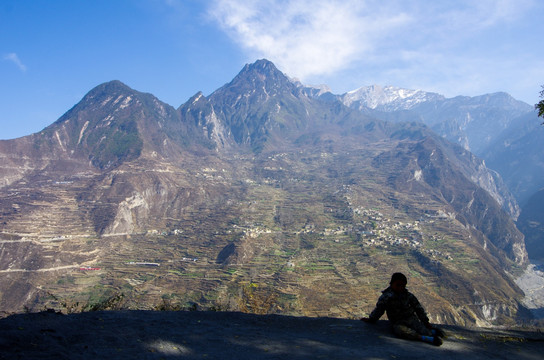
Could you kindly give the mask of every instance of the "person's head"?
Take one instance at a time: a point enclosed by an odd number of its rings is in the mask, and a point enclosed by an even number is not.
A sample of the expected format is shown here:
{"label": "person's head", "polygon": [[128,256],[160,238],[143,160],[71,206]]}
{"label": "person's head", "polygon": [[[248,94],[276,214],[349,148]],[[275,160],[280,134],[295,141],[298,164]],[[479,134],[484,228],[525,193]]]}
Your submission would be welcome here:
{"label": "person's head", "polygon": [[403,274],[399,272],[393,274],[390,282],[390,286],[393,291],[398,293],[402,292],[406,290],[407,280],[406,276]]}

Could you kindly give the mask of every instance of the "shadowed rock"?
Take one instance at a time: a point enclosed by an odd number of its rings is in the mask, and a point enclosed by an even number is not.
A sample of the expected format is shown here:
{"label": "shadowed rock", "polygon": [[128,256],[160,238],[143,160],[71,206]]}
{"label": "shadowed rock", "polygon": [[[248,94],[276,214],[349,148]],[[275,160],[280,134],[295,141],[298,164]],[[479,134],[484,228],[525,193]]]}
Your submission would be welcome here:
{"label": "shadowed rock", "polygon": [[424,357],[431,359],[538,359],[544,344],[544,335],[535,332],[480,329],[471,329],[449,326],[445,327],[448,337],[441,347],[398,339],[391,334],[387,320],[371,326],[356,320],[328,318],[312,318],[269,315],[263,316],[239,313],[217,312],[192,312],[114,311],[62,315],[52,312],[15,315],[1,320],[0,359],[24,358],[41,359],[203,359],[313,359],[318,358],[333,359],[419,359]]}

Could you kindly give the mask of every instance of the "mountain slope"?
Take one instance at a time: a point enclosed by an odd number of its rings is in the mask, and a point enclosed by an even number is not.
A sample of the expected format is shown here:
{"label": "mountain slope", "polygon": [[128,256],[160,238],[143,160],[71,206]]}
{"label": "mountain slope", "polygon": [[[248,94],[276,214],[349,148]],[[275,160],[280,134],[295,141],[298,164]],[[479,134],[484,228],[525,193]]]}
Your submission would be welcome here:
{"label": "mountain slope", "polygon": [[420,90],[412,90],[399,88],[391,86],[382,87],[377,85],[362,87],[344,94],[340,96],[341,101],[347,106],[361,110],[368,109],[372,109],[386,112],[412,109],[422,103],[429,102],[437,102],[445,100],[443,96],[435,93],[431,93]]}
{"label": "mountain slope", "polygon": [[388,119],[405,121],[410,119],[424,123],[440,135],[453,142],[459,144],[479,156],[483,154],[487,148],[503,130],[510,126],[515,119],[521,115],[532,111],[532,106],[516,100],[506,93],[496,93],[473,97],[459,96],[452,98],[446,98],[441,95],[420,90],[410,90],[388,86],[382,87],[375,85],[358,89],[339,96],[340,100],[346,105],[361,111],[371,110],[394,114]]}
{"label": "mountain slope", "polygon": [[505,182],[519,201],[521,205],[521,214],[518,220],[518,226],[525,236],[529,257],[533,259],[539,259],[543,257],[542,242],[544,235],[544,229],[541,225],[544,208],[542,201],[542,189],[544,185],[544,151],[542,147],[544,140],[544,129],[537,118],[535,113],[529,113],[519,118],[501,134],[489,148],[483,156],[487,159],[487,164],[502,174]]}
{"label": "mountain slope", "polygon": [[489,166],[495,169],[502,174],[505,181],[509,187],[519,200],[520,204],[524,205],[529,198],[544,186],[544,152],[542,145],[544,138],[544,129],[537,118],[535,113],[529,113],[518,118],[515,123],[502,132],[498,138],[490,146],[484,155]]}
{"label": "mountain slope", "polygon": [[529,257],[539,262],[544,258],[544,208],[542,205],[544,201],[544,190],[541,189],[528,199],[527,203],[524,206],[520,217],[518,221],[518,226],[525,236],[525,241]]}
{"label": "mountain slope", "polygon": [[[447,99],[440,95],[417,90],[410,90],[391,87],[370,86],[358,89],[337,97],[345,104],[362,112],[395,122],[404,121],[415,121],[426,124],[443,137],[470,150],[485,160],[488,167],[499,173],[503,180],[496,177],[493,171],[481,176],[479,184],[493,196],[514,219],[518,219],[521,211],[517,203],[524,207],[532,196],[544,186],[544,180],[542,144],[544,132],[532,107],[514,99],[506,93],[498,93],[472,97],[458,97]],[[520,219],[520,226],[528,238],[537,238],[542,235],[541,231],[527,225],[527,212],[535,213],[534,204],[526,213],[524,219]],[[532,257],[540,257],[540,251],[533,253]],[[484,180],[493,178],[492,183]],[[319,97],[323,93],[314,93]],[[532,244],[529,249],[535,249]]]}
{"label": "mountain slope", "polygon": [[[375,85],[358,89],[335,97],[345,104],[366,114],[394,122],[416,122],[425,124],[437,133],[452,142],[460,145],[486,160],[488,164],[492,162],[491,168],[497,171],[507,180],[504,184],[493,172],[483,177],[494,179],[492,183],[480,182],[479,185],[485,188],[502,204],[504,209],[516,220],[519,215],[519,207],[516,202],[524,202],[523,194],[516,190],[519,184],[509,180],[512,174],[500,164],[493,161],[494,157],[500,159],[502,155],[494,155],[500,153],[510,157],[510,149],[503,146],[513,140],[500,142],[501,138],[507,137],[515,129],[522,127],[522,119],[532,113],[532,107],[504,93],[487,94],[483,96],[446,98],[441,95],[422,91],[397,88],[391,86],[381,87]],[[532,179],[527,185],[532,188],[538,188],[543,185]],[[516,199],[515,201],[506,186],[511,188]],[[335,96],[330,93],[326,96]]]}
{"label": "mountain slope", "polygon": [[[486,191],[466,179],[463,173],[448,159],[447,154],[431,136],[422,141],[413,143],[402,143],[396,148],[389,152],[384,152],[374,159],[374,165],[378,167],[385,163],[390,167],[392,162],[399,171],[391,175],[388,180],[395,189],[401,192],[419,193],[426,193],[450,205],[455,212],[450,215],[467,227],[477,227],[493,245],[511,255],[512,260],[518,263],[527,262],[527,257],[523,244],[523,237],[515,227],[513,223]],[[487,246],[486,240],[479,235],[475,235]],[[515,240],[507,237],[514,236]],[[490,250],[497,256],[500,255]]]}
{"label": "mountain slope", "polygon": [[[349,316],[366,311],[375,303],[375,296],[394,270],[411,274],[411,285],[429,300],[427,306],[433,319],[440,322],[480,324],[512,322],[522,311],[519,302],[523,295],[508,274],[527,264],[522,237],[493,196],[480,187],[486,167],[469,152],[440,138],[426,127],[415,123],[392,124],[349,108],[333,98],[312,98],[265,59],[246,66],[231,82],[205,98],[200,92],[176,110],[148,94],[137,92],[116,81],[94,88],[82,101],[42,133],[0,144],[1,158],[14,164],[27,164],[0,189],[2,253],[0,257],[0,287],[5,291],[0,303],[4,311],[49,306],[77,311],[93,308],[102,303],[122,301],[124,308],[146,309],[165,303],[183,306],[193,303],[209,308],[319,316]],[[51,167],[59,162],[76,165]],[[50,150],[45,161],[44,148]]]}
{"label": "mountain slope", "polygon": [[[199,94],[179,108],[183,116],[190,117],[192,122],[204,127],[210,141],[213,141],[218,148],[227,148],[240,145],[258,153],[266,148],[271,149],[287,146],[302,135],[312,131],[316,126],[322,128],[330,127],[331,129],[337,127],[339,122],[363,126],[373,122],[372,126],[376,126],[376,121],[368,119],[338,104],[332,105],[307,96],[304,91],[276,68],[274,64],[266,60],[260,60],[252,64],[246,65],[238,75],[229,83],[214,92],[207,98]],[[373,130],[380,131],[380,125]]]}
{"label": "mountain slope", "polygon": [[[118,81],[113,81],[98,86],[92,90],[76,105],[54,123],[38,133],[19,139],[0,142],[0,153],[7,154],[3,158],[6,163],[0,170],[5,179],[19,178],[25,169],[43,168],[48,166],[53,169],[69,168],[68,162],[86,169],[105,170],[139,158],[144,148],[149,152],[154,151],[166,157],[179,154],[179,144],[193,139],[183,127],[178,114],[172,107],[161,102],[150,94],[139,93]],[[26,165],[9,166],[8,161],[17,161],[17,156],[26,161]],[[12,180],[5,180],[4,184],[8,185]],[[60,161],[64,161],[59,166],[54,165]],[[19,173],[10,176],[10,172]]]}

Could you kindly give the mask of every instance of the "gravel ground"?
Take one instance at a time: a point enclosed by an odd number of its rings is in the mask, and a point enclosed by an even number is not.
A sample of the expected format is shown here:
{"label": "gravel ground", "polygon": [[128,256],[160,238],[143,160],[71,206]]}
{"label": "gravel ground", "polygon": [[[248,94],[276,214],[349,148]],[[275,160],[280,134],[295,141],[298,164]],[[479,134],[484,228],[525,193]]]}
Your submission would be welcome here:
{"label": "gravel ground", "polygon": [[516,284],[525,292],[525,296],[523,304],[532,311],[534,316],[540,319],[544,318],[544,265],[535,263],[529,265],[523,275],[515,280]]}
{"label": "gravel ground", "polygon": [[483,329],[471,329],[449,326],[443,326],[448,336],[441,347],[398,339],[391,334],[387,320],[373,325],[354,320],[327,318],[313,318],[270,315],[263,316],[229,312],[164,312],[142,311],[107,311],[65,315],[52,312],[13,315],[0,320],[0,359],[227,359],[420,359],[424,357],[431,359],[541,359],[544,352],[544,336],[541,332]]}

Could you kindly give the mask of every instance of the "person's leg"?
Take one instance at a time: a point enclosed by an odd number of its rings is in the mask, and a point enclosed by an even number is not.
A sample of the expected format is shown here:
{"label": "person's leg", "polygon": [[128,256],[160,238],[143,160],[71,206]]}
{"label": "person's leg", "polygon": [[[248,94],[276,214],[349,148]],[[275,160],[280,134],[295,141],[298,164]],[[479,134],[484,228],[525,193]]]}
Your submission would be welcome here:
{"label": "person's leg", "polygon": [[421,335],[413,329],[403,324],[395,324],[397,325],[393,325],[393,332],[399,337],[404,339],[413,340],[421,340]]}
{"label": "person's leg", "polygon": [[437,336],[442,338],[446,338],[447,337],[444,331],[437,327],[433,327],[431,330],[433,336]]}
{"label": "person's leg", "polygon": [[433,336],[432,332],[428,329],[416,318],[417,322],[412,321],[402,324],[397,324],[393,325],[393,332],[401,338],[411,340],[421,341],[433,344],[434,345],[439,346],[442,344],[442,340],[437,336]]}
{"label": "person's leg", "polygon": [[414,330],[419,334],[425,336],[433,336],[433,335],[432,331],[425,326],[418,318],[415,317],[411,317],[406,323],[407,326]]}

